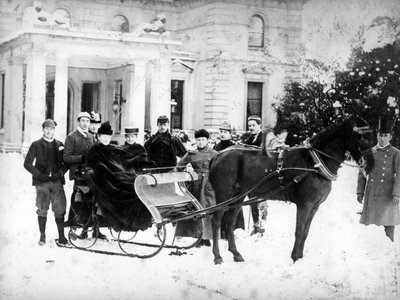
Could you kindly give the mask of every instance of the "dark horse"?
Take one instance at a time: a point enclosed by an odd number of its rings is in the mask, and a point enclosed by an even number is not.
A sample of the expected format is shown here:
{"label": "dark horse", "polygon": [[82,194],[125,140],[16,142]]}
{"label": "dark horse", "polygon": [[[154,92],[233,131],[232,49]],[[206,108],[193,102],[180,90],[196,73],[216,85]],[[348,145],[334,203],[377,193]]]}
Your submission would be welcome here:
{"label": "dark horse", "polygon": [[[365,128],[356,127],[367,124],[361,124],[359,119],[352,117],[330,126],[313,137],[310,141],[311,147],[296,147],[286,150],[282,159],[278,162],[277,154],[267,155],[260,150],[239,146],[233,146],[219,153],[212,162],[210,168],[210,181],[215,191],[216,200],[217,204],[223,202],[251,189],[257,181],[270,177],[252,190],[250,195],[262,198],[289,201],[296,204],[297,210],[295,241],[291,257],[295,261],[303,257],[304,244],[308,234],[312,220],[321,203],[325,201],[331,190],[332,182],[336,178],[337,171],[344,160],[346,151],[349,151],[355,161],[360,160],[364,151],[370,148],[370,139],[372,134]],[[244,261],[236,247],[233,230],[237,215],[241,208],[239,204],[226,212],[227,216],[227,234],[229,246],[229,250],[233,255],[235,261]],[[212,216],[213,234],[213,246],[214,262],[219,265],[223,261],[219,251],[218,237],[223,211],[218,211]],[[239,195],[238,203],[242,202],[244,197]],[[310,149],[315,149],[312,154]],[[370,133],[367,137],[366,132]]]}

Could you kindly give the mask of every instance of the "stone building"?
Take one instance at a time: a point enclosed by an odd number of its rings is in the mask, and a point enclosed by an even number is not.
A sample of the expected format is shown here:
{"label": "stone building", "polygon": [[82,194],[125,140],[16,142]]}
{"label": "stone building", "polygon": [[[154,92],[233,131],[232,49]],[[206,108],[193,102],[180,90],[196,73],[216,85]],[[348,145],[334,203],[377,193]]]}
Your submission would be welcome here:
{"label": "stone building", "polygon": [[246,130],[247,115],[261,115],[264,125],[273,124],[275,120],[271,105],[286,81],[299,79],[299,64],[301,52],[301,19],[303,0],[162,0],[158,1],[120,0],[44,0],[40,1],[11,0],[0,2],[0,151],[25,151],[32,141],[41,136],[40,125],[45,118],[54,118],[58,124],[57,136],[60,140],[76,127],[76,116],[81,111],[99,111],[103,120],[110,120],[116,132],[116,140],[126,126],[139,127],[142,135],[144,128],[155,129],[158,115],[165,114],[171,117],[171,127],[185,129],[189,131],[204,127],[211,130],[217,129],[219,124],[227,120],[239,131]]}

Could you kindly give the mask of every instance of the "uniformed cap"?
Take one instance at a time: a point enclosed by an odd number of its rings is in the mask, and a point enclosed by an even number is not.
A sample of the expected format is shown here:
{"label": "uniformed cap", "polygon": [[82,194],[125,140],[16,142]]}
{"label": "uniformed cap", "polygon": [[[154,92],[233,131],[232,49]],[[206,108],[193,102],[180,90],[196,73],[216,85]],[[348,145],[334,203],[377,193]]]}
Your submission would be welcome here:
{"label": "uniformed cap", "polygon": [[138,128],[126,128],[124,129],[125,131],[125,135],[127,135],[138,134],[139,130]]}
{"label": "uniformed cap", "polygon": [[253,120],[257,122],[257,124],[261,124],[261,119],[260,117],[256,115],[253,115],[248,117],[248,121]]}
{"label": "uniformed cap", "polygon": [[231,124],[226,121],[224,121],[219,127],[220,130],[223,130],[232,131],[232,127]]}
{"label": "uniformed cap", "polygon": [[102,123],[99,129],[98,130],[98,134],[101,135],[101,134],[106,135],[112,135],[113,133],[113,131],[109,122],[110,121],[105,121],[107,122]]}
{"label": "uniformed cap", "polygon": [[90,122],[93,123],[101,123],[101,114],[97,112],[93,111],[92,111],[90,115],[91,115],[91,119]]}
{"label": "uniformed cap", "polygon": [[385,118],[380,118],[378,122],[378,132],[381,133],[392,133],[393,131],[394,125],[392,120]]}
{"label": "uniformed cap", "polygon": [[195,134],[194,135],[196,139],[202,137],[204,137],[208,139],[210,135],[208,131],[204,129],[200,129],[200,130],[195,131]]}
{"label": "uniformed cap", "polygon": [[89,118],[87,119],[91,120],[91,117],[89,113],[87,112],[80,112],[78,115],[77,119],[79,122],[80,118]]}
{"label": "uniformed cap", "polygon": [[162,115],[158,117],[157,122],[157,123],[164,124],[162,123],[167,123],[169,122],[169,118],[165,115]]}
{"label": "uniformed cap", "polygon": [[42,124],[42,128],[49,127],[54,128],[58,125],[57,124],[54,120],[50,119],[46,119]]}

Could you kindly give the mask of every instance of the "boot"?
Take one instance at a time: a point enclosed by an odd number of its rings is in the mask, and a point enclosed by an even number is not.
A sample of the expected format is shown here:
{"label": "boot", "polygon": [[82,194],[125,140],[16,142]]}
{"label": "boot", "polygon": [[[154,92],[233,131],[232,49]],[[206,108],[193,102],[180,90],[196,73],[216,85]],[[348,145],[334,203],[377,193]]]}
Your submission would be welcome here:
{"label": "boot", "polygon": [[68,241],[65,236],[64,233],[64,217],[57,217],[56,216],[55,221],[57,225],[59,237],[58,242],[59,244],[63,244],[64,245],[68,243]]}
{"label": "boot", "polygon": [[45,245],[46,241],[45,231],[46,227],[47,217],[39,216],[38,217],[38,221],[40,233],[40,239],[38,243],[40,247],[41,246]]}
{"label": "boot", "polygon": [[106,236],[100,232],[99,227],[95,227],[93,230],[92,237],[94,237],[95,239],[96,235],[98,239],[100,239],[107,240],[107,236]]}
{"label": "boot", "polygon": [[394,232],[395,226],[384,226],[386,235],[393,243],[394,241]]}

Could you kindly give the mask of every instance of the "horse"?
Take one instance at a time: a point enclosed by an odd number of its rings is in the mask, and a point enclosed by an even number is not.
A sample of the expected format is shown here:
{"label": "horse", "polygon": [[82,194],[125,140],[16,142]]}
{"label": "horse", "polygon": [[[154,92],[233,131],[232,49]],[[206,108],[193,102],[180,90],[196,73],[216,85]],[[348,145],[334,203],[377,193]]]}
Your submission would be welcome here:
{"label": "horse", "polygon": [[227,218],[227,235],[229,250],[233,255],[234,261],[239,262],[245,261],[236,248],[234,233],[234,225],[245,196],[251,192],[251,196],[260,199],[273,199],[294,202],[297,208],[295,239],[291,257],[294,262],[303,257],[304,246],[313,218],[319,207],[326,199],[331,191],[332,181],[336,179],[338,169],[345,158],[345,154],[349,152],[355,161],[360,161],[362,157],[371,147],[372,132],[362,119],[355,117],[349,117],[328,127],[311,138],[309,146],[288,148],[280,155],[273,153],[266,153],[261,150],[242,146],[232,146],[221,152],[211,161],[209,179],[214,190],[217,204],[227,201],[232,204],[226,212],[221,210],[214,213],[212,217],[214,264],[221,264],[223,260],[219,252],[218,237],[222,217],[225,213]]}

